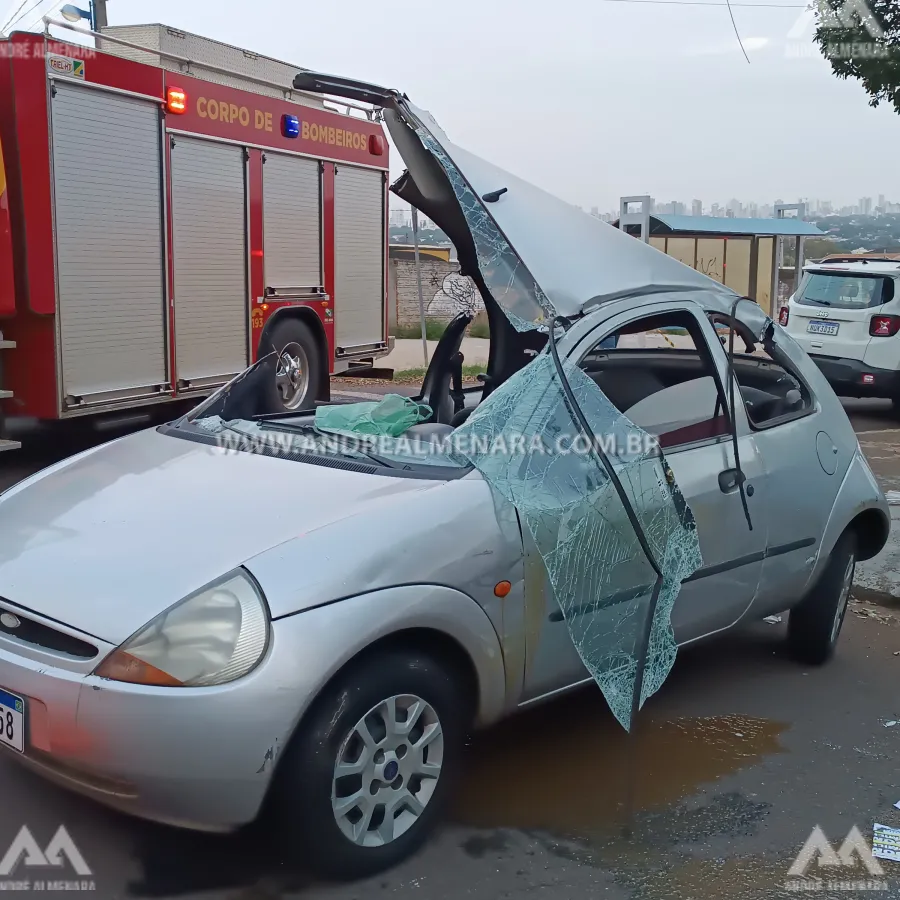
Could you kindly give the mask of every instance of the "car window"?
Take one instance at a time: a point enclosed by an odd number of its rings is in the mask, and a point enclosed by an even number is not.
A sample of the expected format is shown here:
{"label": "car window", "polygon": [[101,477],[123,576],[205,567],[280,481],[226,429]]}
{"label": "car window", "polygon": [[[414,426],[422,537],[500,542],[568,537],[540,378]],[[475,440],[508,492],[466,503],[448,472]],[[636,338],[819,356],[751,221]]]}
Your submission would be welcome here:
{"label": "car window", "polygon": [[697,321],[688,313],[670,313],[637,320],[597,342],[584,356],[579,365],[598,386],[614,406],[640,428],[657,438],[662,448],[668,449],[727,436],[730,432],[729,422],[711,354]]}
{"label": "car window", "polygon": [[[786,422],[808,413],[814,408],[813,399],[806,385],[793,370],[783,353],[780,357],[773,339],[767,347],[761,342],[749,347],[737,332],[734,338],[734,374],[751,425],[760,428]],[[727,317],[715,316],[712,320],[722,336],[727,348],[730,334],[727,324]]]}
{"label": "car window", "polygon": [[806,274],[795,299],[798,304],[841,309],[863,309],[879,306],[889,302],[894,298],[894,279],[885,276],[836,273],[813,273]]}

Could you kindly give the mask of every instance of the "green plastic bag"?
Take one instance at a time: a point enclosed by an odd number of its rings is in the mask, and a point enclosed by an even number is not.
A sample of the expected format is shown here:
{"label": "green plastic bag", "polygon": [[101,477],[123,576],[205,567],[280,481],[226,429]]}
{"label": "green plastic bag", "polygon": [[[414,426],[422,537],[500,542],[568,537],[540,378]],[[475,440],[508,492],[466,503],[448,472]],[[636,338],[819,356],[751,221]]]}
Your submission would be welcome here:
{"label": "green plastic bag", "polygon": [[399,437],[410,427],[430,417],[433,410],[426,404],[418,403],[411,398],[396,394],[387,394],[382,400],[347,404],[321,406],[316,409],[314,424],[321,431],[352,436],[363,435]]}

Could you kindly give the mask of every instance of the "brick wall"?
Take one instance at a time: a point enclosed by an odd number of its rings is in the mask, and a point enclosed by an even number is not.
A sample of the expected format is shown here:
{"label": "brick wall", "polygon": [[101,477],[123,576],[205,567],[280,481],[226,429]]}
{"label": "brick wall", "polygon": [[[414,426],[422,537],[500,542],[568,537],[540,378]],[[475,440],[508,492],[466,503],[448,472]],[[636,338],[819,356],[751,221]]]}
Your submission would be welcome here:
{"label": "brick wall", "polygon": [[[447,321],[463,310],[476,314],[483,309],[483,303],[475,285],[469,278],[458,274],[459,266],[457,262],[450,262],[422,255],[420,259],[423,295],[425,306],[426,318]],[[390,299],[391,315],[396,310],[395,323],[401,325],[417,324],[419,320],[419,307],[415,260],[390,259],[389,285],[392,292]]]}

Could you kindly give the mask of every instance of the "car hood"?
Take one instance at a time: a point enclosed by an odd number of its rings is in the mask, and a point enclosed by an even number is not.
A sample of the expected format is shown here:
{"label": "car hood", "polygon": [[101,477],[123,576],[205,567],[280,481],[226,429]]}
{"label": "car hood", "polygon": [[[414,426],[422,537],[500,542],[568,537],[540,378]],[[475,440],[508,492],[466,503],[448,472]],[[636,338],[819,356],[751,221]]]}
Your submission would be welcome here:
{"label": "car hood", "polygon": [[165,608],[262,552],[405,494],[435,487],[435,482],[350,472],[256,454],[223,450],[149,430],[103,445],[43,470],[0,496],[0,594],[2,598],[114,644],[121,643]]}
{"label": "car hood", "polygon": [[[480,270],[494,299],[517,319],[537,322],[549,312],[570,317],[582,314],[586,307],[609,299],[678,290],[705,290],[736,297],[733,291],[690,267],[452,143],[430,113],[415,106],[400,92],[332,75],[303,71],[295,77],[294,88],[373,103],[383,108],[384,119],[408,170],[392,189],[432,219],[456,244],[465,275]],[[516,298],[503,296],[511,281],[520,282]],[[526,289],[533,292],[530,305],[520,296]],[[549,300],[549,311],[540,301]]]}

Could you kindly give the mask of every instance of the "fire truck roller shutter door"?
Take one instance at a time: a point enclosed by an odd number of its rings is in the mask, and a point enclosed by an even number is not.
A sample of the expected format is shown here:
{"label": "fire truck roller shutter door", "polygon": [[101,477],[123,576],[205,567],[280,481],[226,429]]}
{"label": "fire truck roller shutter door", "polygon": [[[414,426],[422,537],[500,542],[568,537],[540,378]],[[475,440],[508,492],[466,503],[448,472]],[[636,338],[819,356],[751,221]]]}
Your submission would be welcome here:
{"label": "fire truck roller shutter door", "polygon": [[268,152],[263,168],[264,244],[265,285],[271,289],[322,286],[320,173],[318,161]]}
{"label": "fire truck roller shutter door", "polygon": [[54,195],[63,394],[86,398],[107,391],[121,392],[120,397],[142,394],[167,382],[163,249],[161,138],[158,106],[145,101],[57,82],[51,106]]}
{"label": "fire truck roller shutter door", "polygon": [[335,178],[335,341],[337,347],[350,348],[384,339],[384,179],[381,171],[338,165]]}
{"label": "fire truck roller shutter door", "polygon": [[179,382],[206,379],[223,380],[243,370],[247,364],[248,348],[246,208],[245,199],[245,163],[243,147],[177,136],[171,152],[171,159],[175,316],[176,375]]}

